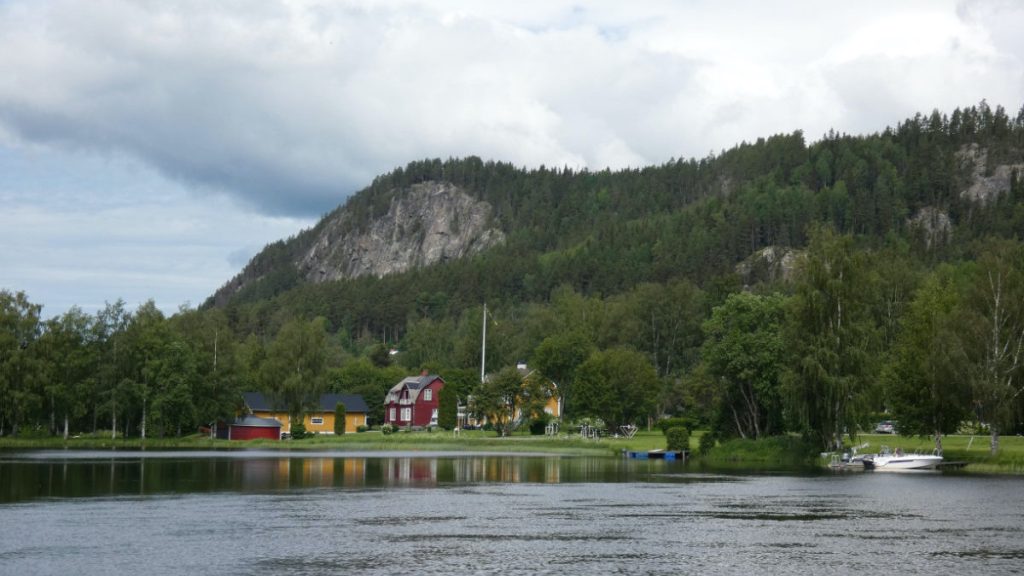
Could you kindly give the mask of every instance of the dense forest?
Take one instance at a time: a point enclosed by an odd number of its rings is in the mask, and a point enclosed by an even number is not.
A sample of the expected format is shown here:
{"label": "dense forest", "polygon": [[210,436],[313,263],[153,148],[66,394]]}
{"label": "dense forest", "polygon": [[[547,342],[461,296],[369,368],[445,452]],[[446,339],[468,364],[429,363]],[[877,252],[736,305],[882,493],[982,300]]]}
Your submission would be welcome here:
{"label": "dense forest", "polygon": [[916,116],[879,133],[860,137],[831,133],[809,145],[800,131],[743,144],[703,159],[676,160],[654,167],[596,172],[544,167],[529,170],[476,158],[418,161],[380,177],[344,204],[348,226],[361,227],[387,211],[392,198],[420,181],[449,181],[494,208],[494,224],[506,234],[505,244],[468,258],[385,276],[307,284],[291,263],[317,228],[269,246],[248,265],[256,279],[228,298],[166,317],[150,302],[131,312],[119,300],[92,316],[75,309],[44,322],[39,306],[21,292],[0,291],[0,434],[16,434],[28,428],[58,435],[88,432],[133,435],[182,435],[238,411],[241,391],[257,389],[297,399],[328,390],[363,394],[377,419],[385,390],[405,375],[427,369],[442,375],[458,398],[491,398],[502,377],[479,383],[482,305],[489,307],[486,365],[495,372],[524,360],[558,385],[569,420],[598,417],[611,427],[669,416],[686,417],[722,437],[800,433],[827,447],[883,416],[898,420],[904,433],[940,436],[966,426],[987,427],[996,450],[999,434],[1024,431],[1024,190],[1019,172],[1024,166],[1024,108],[1013,117],[984,103],[964,109]]}

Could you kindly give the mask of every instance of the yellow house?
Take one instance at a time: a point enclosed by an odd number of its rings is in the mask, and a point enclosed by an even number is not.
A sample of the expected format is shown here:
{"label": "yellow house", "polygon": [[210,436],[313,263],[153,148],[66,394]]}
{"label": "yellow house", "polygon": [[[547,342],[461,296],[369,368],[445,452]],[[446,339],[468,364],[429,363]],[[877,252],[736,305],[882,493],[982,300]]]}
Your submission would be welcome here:
{"label": "yellow house", "polygon": [[[546,401],[543,411],[555,419],[562,419],[563,409],[562,398],[556,384],[542,375],[539,371],[528,368],[525,363],[520,363],[515,366],[523,381],[523,389],[527,388],[528,384],[536,380],[540,387],[546,395]],[[475,416],[469,413],[470,407],[463,405],[459,406],[458,420],[461,426],[478,426],[487,422],[487,417]],[[523,416],[520,407],[516,406],[513,416],[513,420],[521,420]],[[471,397],[467,403],[472,404]]]}
{"label": "yellow house", "polygon": [[[307,411],[304,417],[304,424],[307,432],[322,434],[334,434],[335,408],[338,403],[343,403],[346,409],[345,422],[345,433],[356,432],[358,427],[366,425],[368,408],[361,395],[341,394],[322,394],[315,408]],[[257,392],[244,392],[243,397],[246,408],[251,414],[259,417],[276,419],[282,424],[281,433],[291,433],[291,420],[282,403],[270,401],[264,394]]]}
{"label": "yellow house", "polygon": [[[544,409],[544,412],[555,418],[562,418],[562,399],[556,384],[542,375],[539,371],[535,370],[529,369],[525,363],[518,363],[517,370],[523,378],[524,388],[529,381],[537,379],[541,389],[545,390],[547,397]],[[519,410],[517,409],[515,417],[516,419],[520,418]]]}

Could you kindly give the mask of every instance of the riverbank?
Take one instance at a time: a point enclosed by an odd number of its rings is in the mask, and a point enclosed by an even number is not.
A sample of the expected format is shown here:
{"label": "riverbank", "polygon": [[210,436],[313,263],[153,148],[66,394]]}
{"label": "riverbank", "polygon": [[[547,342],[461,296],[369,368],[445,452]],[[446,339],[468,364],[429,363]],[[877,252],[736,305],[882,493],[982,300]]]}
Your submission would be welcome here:
{"label": "riverbank", "polygon": [[[67,439],[46,436],[0,437],[0,450],[248,450],[395,452],[481,452],[542,453],[588,456],[616,456],[625,451],[645,451],[666,448],[665,438],[659,430],[638,432],[633,438],[586,439],[576,435],[541,436],[517,435],[501,438],[492,432],[464,431],[458,435],[451,432],[427,432],[383,434],[373,431],[338,436],[322,435],[299,440],[271,441],[266,440],[240,441],[219,440],[197,435],[178,438],[110,439],[109,432]],[[776,470],[797,469],[820,466],[816,451],[808,449],[795,437],[771,438],[759,441],[736,439],[721,443],[707,455],[700,455],[697,449],[702,433],[696,430],[691,437],[691,449],[696,461],[704,465],[724,467],[737,466]],[[946,436],[944,440],[944,455],[947,461],[968,462],[965,473],[1006,474],[1024,475],[1024,437],[1010,436],[1001,438],[1000,454],[989,456],[988,436]],[[864,434],[857,437],[858,454],[878,452],[882,445],[911,452],[932,453],[932,439],[873,434]]]}
{"label": "riverbank", "polygon": [[35,450],[46,449],[91,450],[112,449],[135,450],[240,450],[253,449],[270,450],[363,451],[370,452],[407,451],[523,452],[599,456],[619,455],[623,451],[644,451],[666,447],[663,434],[656,430],[639,432],[632,438],[613,438],[587,439],[577,435],[540,436],[520,435],[499,438],[494,432],[476,431],[464,431],[457,435],[452,432],[401,432],[385,435],[377,431],[340,435],[320,435],[298,440],[273,441],[269,440],[235,441],[220,440],[198,435],[175,438],[126,438],[111,439],[108,433],[64,439],[45,436],[12,438],[8,437],[0,438],[0,450]]}
{"label": "riverbank", "polygon": [[[946,462],[964,462],[968,464],[964,471],[970,473],[983,473],[1024,475],[1024,436],[1000,436],[1000,449],[998,454],[993,457],[990,453],[989,437],[984,435],[950,435],[943,437],[943,456]],[[934,449],[934,439],[926,437],[905,437],[896,435],[876,434],[859,435],[855,444],[858,454],[878,453],[883,445],[894,450],[898,447],[905,452],[931,454]]]}

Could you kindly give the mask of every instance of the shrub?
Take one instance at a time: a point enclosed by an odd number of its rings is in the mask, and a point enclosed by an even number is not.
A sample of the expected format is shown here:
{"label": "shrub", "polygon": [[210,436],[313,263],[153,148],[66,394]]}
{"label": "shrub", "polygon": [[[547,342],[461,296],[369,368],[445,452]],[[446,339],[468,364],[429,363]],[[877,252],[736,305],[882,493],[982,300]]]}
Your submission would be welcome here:
{"label": "shrub", "polygon": [[438,426],[446,430],[452,430],[457,426],[458,412],[458,398],[453,388],[444,388],[439,392],[438,419]]}
{"label": "shrub", "polygon": [[701,455],[706,455],[715,447],[717,440],[716,436],[711,432],[705,434],[700,438],[699,445],[699,450]]}
{"label": "shrub", "polygon": [[300,440],[306,438],[308,434],[305,427],[303,422],[299,421],[291,427],[291,436],[293,439]]}
{"label": "shrub", "polygon": [[669,429],[677,427],[685,428],[690,434],[694,428],[694,422],[692,419],[683,417],[675,417],[673,418],[666,418],[658,421],[655,425],[660,428],[663,434],[667,436]]}
{"label": "shrub", "polygon": [[547,427],[551,420],[551,416],[544,412],[542,415],[534,419],[530,422],[529,429],[531,435],[544,435]]}
{"label": "shrub", "polygon": [[667,439],[667,449],[671,451],[678,451],[689,450],[689,443],[690,435],[686,428],[682,427],[672,427],[674,428],[669,428],[665,434]]}
{"label": "shrub", "polygon": [[344,403],[338,402],[335,407],[334,434],[341,435],[345,433],[345,423],[347,411]]}
{"label": "shrub", "polygon": [[367,432],[369,428],[365,425],[360,425],[356,427],[356,432],[359,433]]}
{"label": "shrub", "polygon": [[386,435],[390,435],[396,431],[396,427],[389,423],[388,423],[381,426],[381,430],[382,434]]}

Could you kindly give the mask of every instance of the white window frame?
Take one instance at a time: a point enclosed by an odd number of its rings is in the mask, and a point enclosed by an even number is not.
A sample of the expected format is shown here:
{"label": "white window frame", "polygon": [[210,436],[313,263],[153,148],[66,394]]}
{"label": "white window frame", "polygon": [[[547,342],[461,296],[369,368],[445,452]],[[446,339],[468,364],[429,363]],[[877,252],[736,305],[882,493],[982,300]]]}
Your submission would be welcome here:
{"label": "white window frame", "polygon": [[432,401],[432,389],[427,388],[424,392],[424,401]]}
{"label": "white window frame", "polygon": [[400,421],[405,422],[411,421],[411,408],[406,407],[401,409],[401,416]]}
{"label": "white window frame", "polygon": [[394,422],[396,419],[396,408],[392,407],[393,408],[390,408],[389,422]]}
{"label": "white window frame", "polygon": [[316,417],[311,417],[310,422],[311,420],[311,425],[323,425],[324,423],[324,418],[321,416],[314,416]]}

